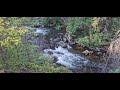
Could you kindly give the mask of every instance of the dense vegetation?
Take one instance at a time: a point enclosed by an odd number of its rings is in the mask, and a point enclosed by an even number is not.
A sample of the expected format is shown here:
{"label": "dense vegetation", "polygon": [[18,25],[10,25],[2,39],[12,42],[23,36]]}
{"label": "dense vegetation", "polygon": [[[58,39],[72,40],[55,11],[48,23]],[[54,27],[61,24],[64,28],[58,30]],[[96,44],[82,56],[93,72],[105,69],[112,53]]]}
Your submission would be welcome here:
{"label": "dense vegetation", "polygon": [[30,45],[27,40],[27,34],[31,33],[26,29],[24,27],[22,23],[26,23],[25,24],[27,23],[25,22],[27,18],[17,18],[12,17],[8,18],[4,17],[1,17],[0,20],[0,55],[1,53],[0,62],[0,69],[4,69],[7,72],[17,72],[30,73],[34,72],[43,73],[55,73],[60,72],[58,73],[67,72],[71,72],[66,68],[58,66],[52,63],[50,59],[42,54],[34,51],[34,46]]}
{"label": "dense vegetation", "polygon": [[[97,47],[103,45],[107,45],[110,43],[108,42],[104,42],[111,39],[109,38],[113,38],[115,33],[119,28],[120,27],[119,22],[120,18],[118,17],[43,17],[41,18],[36,18],[39,19],[37,22],[33,20],[33,22],[31,24],[29,23],[32,27],[32,25],[34,26],[42,26],[56,28],[58,30],[60,30],[62,28],[66,28],[66,31],[70,33],[71,35],[75,36],[77,40],[78,40],[86,45]],[[36,19],[35,17],[34,19]],[[39,22],[39,25],[38,24]]]}
{"label": "dense vegetation", "polygon": [[[85,45],[86,46],[94,49],[99,48],[109,47],[111,43],[114,38],[115,37],[119,36],[120,22],[120,17],[0,17],[0,70],[5,70],[6,72],[29,73],[35,73],[33,72],[40,73],[71,73],[72,71],[65,67],[56,65],[57,64],[53,63],[50,57],[44,56],[42,52],[40,53],[35,51],[35,46],[29,43],[28,39],[27,38],[34,33],[30,32],[32,31],[26,29],[25,26],[38,27],[44,27],[53,28],[57,30],[65,29],[66,31],[66,33],[68,33],[75,38],[75,40]],[[114,71],[116,72],[120,72],[120,69],[118,68]]]}

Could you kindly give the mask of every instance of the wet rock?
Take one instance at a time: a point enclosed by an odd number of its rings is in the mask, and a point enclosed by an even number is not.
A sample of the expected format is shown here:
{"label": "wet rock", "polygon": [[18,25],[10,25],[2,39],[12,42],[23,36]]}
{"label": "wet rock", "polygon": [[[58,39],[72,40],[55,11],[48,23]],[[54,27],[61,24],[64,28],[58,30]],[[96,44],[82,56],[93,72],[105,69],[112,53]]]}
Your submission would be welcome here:
{"label": "wet rock", "polygon": [[55,49],[55,41],[54,43],[51,39],[50,43],[50,47],[51,49]]}
{"label": "wet rock", "polygon": [[56,49],[54,48],[58,46],[58,42],[62,39],[58,38],[54,38],[56,39],[51,38],[50,41],[50,46],[52,49]]}
{"label": "wet rock", "polygon": [[45,49],[50,49],[50,46],[48,45],[42,45],[38,47],[38,49],[37,47],[35,51],[39,52],[44,50]]}
{"label": "wet rock", "polygon": [[64,48],[67,48],[67,44],[63,41],[60,41],[59,43],[59,47],[60,46]]}
{"label": "wet rock", "polygon": [[53,57],[53,63],[56,63],[58,60],[58,58],[54,56]]}
{"label": "wet rock", "polygon": [[98,48],[96,48],[96,51],[100,52],[100,49]]}
{"label": "wet rock", "polygon": [[53,39],[53,42],[57,42],[61,41],[61,38],[57,38]]}
{"label": "wet rock", "polygon": [[98,55],[102,55],[102,52],[97,52],[96,54]]}
{"label": "wet rock", "polygon": [[52,51],[48,51],[47,54],[50,54],[48,55],[50,59],[51,57],[50,61],[51,59],[53,63],[55,63],[59,60],[58,59],[57,57],[52,55],[54,53]]}
{"label": "wet rock", "polygon": [[89,55],[93,53],[93,51],[90,51],[86,50],[82,52],[83,54],[88,55]]}
{"label": "wet rock", "polygon": [[54,53],[52,51],[48,51],[48,54],[51,55]]}
{"label": "wet rock", "polygon": [[64,36],[63,38],[63,41],[66,42],[67,42],[67,40]]}
{"label": "wet rock", "polygon": [[39,40],[39,45],[42,45],[49,44],[49,42],[47,40],[43,39],[41,40]]}
{"label": "wet rock", "polygon": [[37,43],[38,43],[39,48],[37,48],[37,51],[41,51],[45,49],[49,49],[50,48],[50,44],[49,41],[45,40],[45,37],[41,37],[43,38],[39,38]]}
{"label": "wet rock", "polygon": [[54,48],[55,50],[55,47],[59,47],[60,46],[64,48],[67,48],[67,43],[66,45],[65,41],[62,41],[62,38],[54,38],[56,39],[51,38],[50,40],[50,44],[51,48]]}
{"label": "wet rock", "polygon": [[31,40],[36,40],[36,38],[35,37],[31,37]]}
{"label": "wet rock", "polygon": [[71,46],[67,44],[67,49],[71,49],[72,47]]}
{"label": "wet rock", "polygon": [[58,52],[57,53],[57,54],[61,54],[64,55],[64,53]]}

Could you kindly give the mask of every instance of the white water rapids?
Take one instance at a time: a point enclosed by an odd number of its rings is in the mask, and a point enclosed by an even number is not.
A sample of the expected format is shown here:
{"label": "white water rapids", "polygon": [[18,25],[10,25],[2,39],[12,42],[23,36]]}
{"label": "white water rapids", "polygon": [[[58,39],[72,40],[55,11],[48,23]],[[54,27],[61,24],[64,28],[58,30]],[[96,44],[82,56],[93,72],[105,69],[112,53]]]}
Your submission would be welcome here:
{"label": "white water rapids", "polygon": [[52,55],[58,58],[58,61],[56,63],[63,65],[70,68],[75,68],[74,62],[75,64],[76,61],[85,60],[82,62],[87,63],[88,61],[84,59],[84,58],[77,54],[74,54],[68,51],[67,48],[62,48],[60,45],[57,49],[56,47],[55,50],[49,49],[45,49],[44,51],[47,56],[48,54],[48,52],[52,52],[54,54]]}

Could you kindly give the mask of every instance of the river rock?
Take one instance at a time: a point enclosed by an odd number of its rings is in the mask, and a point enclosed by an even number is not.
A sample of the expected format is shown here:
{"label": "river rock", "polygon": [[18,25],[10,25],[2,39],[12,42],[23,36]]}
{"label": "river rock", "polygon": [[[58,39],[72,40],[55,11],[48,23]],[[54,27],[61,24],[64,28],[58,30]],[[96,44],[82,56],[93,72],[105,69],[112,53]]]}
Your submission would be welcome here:
{"label": "river rock", "polygon": [[50,47],[51,49],[55,49],[55,42],[52,40],[50,40]]}
{"label": "river rock", "polygon": [[61,38],[57,38],[53,39],[53,42],[57,42],[61,41]]}
{"label": "river rock", "polygon": [[48,54],[51,55],[54,53],[52,51],[48,51]]}
{"label": "river rock", "polygon": [[93,53],[93,51],[90,51],[86,50],[82,52],[83,54],[88,55]]}
{"label": "river rock", "polygon": [[63,38],[63,41],[66,42],[67,42],[67,40],[64,36]]}
{"label": "river rock", "polygon": [[57,57],[52,55],[54,53],[52,51],[48,51],[48,54],[50,55],[48,55],[50,59],[50,61],[51,59],[53,63],[55,63],[59,60],[58,59]]}
{"label": "river rock", "polygon": [[50,41],[50,46],[52,49],[56,49],[54,48],[59,46],[59,41],[62,39],[58,38],[54,38],[56,39],[51,38]]}
{"label": "river rock", "polygon": [[53,63],[56,63],[58,60],[58,58],[54,56],[53,57]]}
{"label": "river rock", "polygon": [[60,41],[59,43],[59,47],[60,46],[64,48],[67,48],[67,44],[63,41]]}

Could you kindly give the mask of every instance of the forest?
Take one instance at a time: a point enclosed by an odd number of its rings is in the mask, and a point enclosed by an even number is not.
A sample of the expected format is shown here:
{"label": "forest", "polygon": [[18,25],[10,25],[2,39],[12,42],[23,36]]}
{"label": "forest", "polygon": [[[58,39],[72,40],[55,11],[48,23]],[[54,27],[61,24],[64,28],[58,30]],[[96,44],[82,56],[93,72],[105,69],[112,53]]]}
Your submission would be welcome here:
{"label": "forest", "polygon": [[120,73],[120,17],[0,17],[0,73]]}

